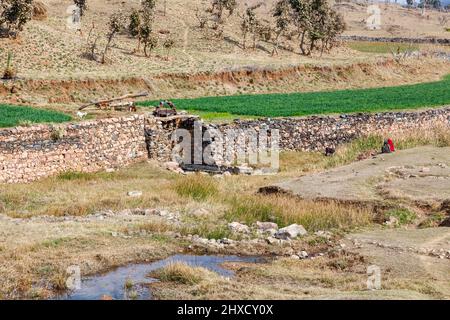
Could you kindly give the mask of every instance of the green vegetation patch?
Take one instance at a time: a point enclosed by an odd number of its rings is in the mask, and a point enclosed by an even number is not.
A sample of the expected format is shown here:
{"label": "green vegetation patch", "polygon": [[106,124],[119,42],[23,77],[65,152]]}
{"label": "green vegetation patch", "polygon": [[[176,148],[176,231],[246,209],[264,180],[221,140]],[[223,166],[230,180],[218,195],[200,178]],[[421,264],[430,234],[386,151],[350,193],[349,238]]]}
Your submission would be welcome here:
{"label": "green vegetation patch", "polygon": [[361,52],[374,53],[381,53],[379,54],[395,52],[396,53],[401,53],[407,51],[415,51],[419,49],[418,45],[413,45],[406,43],[401,43],[379,42],[357,41],[347,43],[347,46],[353,49]]}
{"label": "green vegetation patch", "polygon": [[70,116],[59,112],[48,110],[34,108],[22,106],[16,106],[0,104],[0,127],[12,127],[20,125],[30,125],[34,123],[59,123],[68,121],[72,120]]}
{"label": "green vegetation patch", "polygon": [[[364,89],[301,93],[246,95],[210,97],[191,99],[179,99],[174,101],[178,109],[195,110],[206,112],[225,113],[237,115],[269,117],[298,116],[321,114],[366,112],[375,112],[404,109],[412,109],[424,107],[440,106],[450,103],[450,75],[440,81],[410,85]],[[157,105],[156,101],[141,102],[142,106],[150,106]]]}
{"label": "green vegetation patch", "polygon": [[393,217],[395,217],[398,221],[400,225],[410,224],[414,222],[417,217],[416,213],[413,212],[407,209],[393,209],[387,212],[386,214],[386,218]]}

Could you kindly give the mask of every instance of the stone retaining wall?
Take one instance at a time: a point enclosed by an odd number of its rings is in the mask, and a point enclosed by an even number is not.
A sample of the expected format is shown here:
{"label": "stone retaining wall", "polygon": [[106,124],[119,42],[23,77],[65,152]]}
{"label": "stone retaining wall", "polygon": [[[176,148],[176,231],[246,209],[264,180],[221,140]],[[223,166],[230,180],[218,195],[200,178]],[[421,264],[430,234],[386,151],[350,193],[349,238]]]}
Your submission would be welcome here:
{"label": "stone retaining wall", "polygon": [[0,183],[9,183],[28,182],[59,173],[69,171],[94,172],[110,168],[121,167],[147,158],[146,144],[144,134],[144,116],[127,117],[98,120],[72,124],[50,125],[39,125],[0,130]]}
{"label": "stone retaining wall", "polygon": [[[280,137],[279,145],[281,150],[300,151],[317,151],[324,152],[326,148],[335,148],[339,145],[370,134],[383,134],[387,137],[391,134],[405,132],[417,129],[425,129],[441,125],[450,126],[450,106],[444,108],[410,112],[393,112],[366,114],[357,114],[334,116],[316,116],[296,118],[285,118],[250,120],[237,120],[231,123],[219,125],[208,125],[209,129],[219,130],[223,135],[222,139],[216,140],[224,144],[223,150],[240,138],[229,137],[227,131],[235,129],[241,130],[240,137],[249,136],[248,130],[267,130],[278,129]],[[228,164],[233,156],[226,154],[227,159],[216,157],[218,162]]]}
{"label": "stone retaining wall", "polygon": [[396,37],[379,37],[361,36],[351,35],[349,36],[340,36],[340,39],[345,40],[356,41],[379,42],[407,43],[416,43],[421,44],[426,43],[435,44],[450,45],[450,38],[418,38]]}
{"label": "stone retaining wall", "polygon": [[[198,118],[191,116],[183,116],[161,119],[146,115],[134,115],[136,116],[88,121],[80,123],[53,125],[37,125],[29,127],[20,127],[0,130],[0,183],[11,183],[28,182],[63,172],[71,171],[92,172],[121,167],[150,158],[163,162],[172,160],[172,149],[175,144],[171,137],[175,129],[182,128],[192,132],[194,122]],[[450,107],[413,112],[396,112],[369,114],[358,114],[335,116],[317,116],[298,118],[264,119],[254,120],[239,120],[229,123],[217,125],[204,125],[205,129],[216,129],[224,134],[223,144],[232,144],[227,135],[229,129],[238,129],[243,136],[247,130],[278,129],[280,133],[280,147],[284,150],[311,151],[323,151],[328,147],[334,148],[338,145],[368,134],[385,132],[391,133],[435,126],[439,124],[450,125]]]}

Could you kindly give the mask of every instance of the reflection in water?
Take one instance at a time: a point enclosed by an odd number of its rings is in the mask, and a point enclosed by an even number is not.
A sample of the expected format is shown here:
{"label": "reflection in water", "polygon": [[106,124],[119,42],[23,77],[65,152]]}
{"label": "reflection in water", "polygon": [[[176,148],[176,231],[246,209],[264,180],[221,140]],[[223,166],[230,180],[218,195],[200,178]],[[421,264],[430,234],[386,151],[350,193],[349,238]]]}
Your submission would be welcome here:
{"label": "reflection in water", "polygon": [[169,264],[175,262],[183,262],[191,266],[205,268],[215,272],[225,277],[229,277],[233,276],[233,272],[225,269],[220,264],[227,262],[258,262],[261,258],[253,257],[225,256],[204,256],[182,255],[176,255],[166,259],[157,261],[152,263],[138,264],[132,264],[127,266],[121,267],[104,274],[90,277],[83,279],[79,290],[75,290],[60,297],[60,299],[75,300],[97,300],[104,296],[109,296],[116,300],[129,299],[151,299],[151,293],[148,284],[158,281],[156,279],[148,277],[148,274],[153,271],[164,267]]}

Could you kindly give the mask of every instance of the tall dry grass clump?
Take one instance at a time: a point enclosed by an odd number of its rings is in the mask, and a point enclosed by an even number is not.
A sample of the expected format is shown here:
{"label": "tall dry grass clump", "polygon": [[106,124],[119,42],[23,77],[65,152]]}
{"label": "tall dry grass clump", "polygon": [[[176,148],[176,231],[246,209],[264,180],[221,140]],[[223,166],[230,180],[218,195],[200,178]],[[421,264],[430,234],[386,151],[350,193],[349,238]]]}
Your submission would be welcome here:
{"label": "tall dry grass clump", "polygon": [[165,267],[161,269],[155,271],[151,273],[151,276],[157,278],[161,281],[166,282],[175,282],[175,283],[192,285],[200,283],[202,280],[217,276],[213,272],[201,267],[193,267],[181,262],[175,262],[169,264]]}
{"label": "tall dry grass clump", "polygon": [[216,182],[211,177],[198,174],[194,174],[196,175],[189,176],[179,180],[174,184],[174,188],[178,195],[185,197],[189,197],[197,201],[204,200],[210,197],[214,196],[218,193],[218,189],[216,186]]}
{"label": "tall dry grass clump", "polygon": [[443,124],[437,124],[427,129],[412,130],[401,133],[394,136],[398,149],[406,149],[426,145],[431,145],[437,147],[450,147],[450,126]]}
{"label": "tall dry grass clump", "polygon": [[237,197],[231,200],[230,208],[226,214],[226,218],[230,221],[239,221],[251,224],[257,221],[272,221],[277,223],[281,226],[286,226],[295,223],[303,225],[308,231],[314,231],[341,228],[351,228],[368,225],[373,221],[373,214],[367,209],[344,205],[333,202],[320,202],[308,200],[303,200],[295,197],[282,195],[266,196],[268,195],[256,195],[254,196]]}

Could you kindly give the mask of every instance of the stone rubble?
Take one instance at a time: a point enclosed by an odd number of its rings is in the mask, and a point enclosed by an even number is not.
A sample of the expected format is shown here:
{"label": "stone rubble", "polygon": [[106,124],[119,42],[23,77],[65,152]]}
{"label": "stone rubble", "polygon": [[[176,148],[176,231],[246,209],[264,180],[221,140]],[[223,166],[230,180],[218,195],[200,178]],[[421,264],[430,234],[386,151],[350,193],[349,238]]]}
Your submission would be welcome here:
{"label": "stone rubble", "polygon": [[238,222],[233,222],[228,224],[228,228],[234,233],[242,233],[247,234],[251,232],[250,227],[244,224],[242,224]]}
{"label": "stone rubble", "polygon": [[275,234],[275,238],[283,240],[294,239],[300,236],[304,236],[308,234],[307,233],[306,229],[302,226],[297,224],[293,224],[289,226],[281,229]]}

